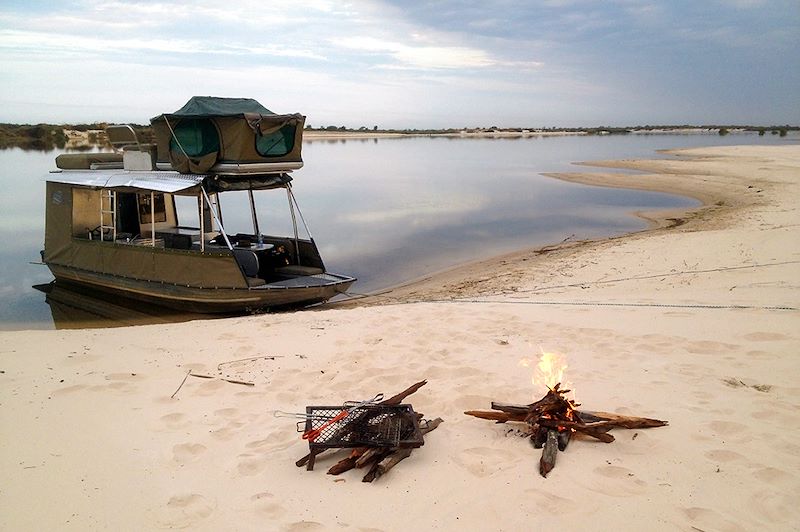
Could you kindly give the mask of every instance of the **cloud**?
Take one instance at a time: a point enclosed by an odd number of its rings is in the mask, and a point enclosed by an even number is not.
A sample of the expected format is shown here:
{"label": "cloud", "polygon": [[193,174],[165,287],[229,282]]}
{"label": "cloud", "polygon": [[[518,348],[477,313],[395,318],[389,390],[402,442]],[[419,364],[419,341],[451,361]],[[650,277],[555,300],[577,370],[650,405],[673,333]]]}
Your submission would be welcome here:
{"label": "cloud", "polygon": [[220,46],[213,42],[195,39],[167,38],[150,39],[132,38],[119,38],[112,41],[97,36],[83,36],[65,33],[5,30],[0,30],[0,49],[8,53],[28,52],[37,55],[75,56],[82,54],[93,56],[102,56],[111,53],[132,53],[141,58],[145,57],[144,53],[155,52],[171,55],[241,55],[266,56],[326,60],[324,56],[310,50],[284,47],[272,44],[252,46],[233,44],[225,44]]}
{"label": "cloud", "polygon": [[369,37],[350,37],[333,40],[335,45],[349,49],[374,54],[389,55],[401,65],[416,68],[442,68],[446,69],[459,68],[479,68],[496,64],[485,51],[468,47],[414,46],[392,41],[386,41]]}
{"label": "cloud", "polygon": [[[537,0],[523,3],[504,0],[361,0],[355,3],[337,1],[247,0],[225,3],[214,0],[67,0],[58,3],[12,2],[0,11],[0,109],[5,119],[28,120],[140,119],[179,106],[193,93],[261,97],[269,108],[307,111],[314,123],[349,124],[356,120],[388,127],[447,127],[455,125],[584,124],[599,120],[614,126],[614,116],[646,122],[672,115],[685,122],[686,102],[692,102],[700,121],[734,121],[747,107],[765,109],[764,120],[796,122],[800,81],[796,50],[800,44],[796,0],[730,0],[663,2],[652,0],[615,0],[600,3],[581,0]],[[737,87],[724,93],[718,87]]]}
{"label": "cloud", "polygon": [[405,44],[400,42],[369,37],[347,37],[333,40],[334,45],[353,51],[387,57],[393,59],[395,63],[382,63],[378,66],[385,68],[439,69],[480,69],[490,67],[520,67],[533,68],[542,66],[541,62],[523,62],[505,61],[494,57],[485,50],[464,46],[438,46]]}

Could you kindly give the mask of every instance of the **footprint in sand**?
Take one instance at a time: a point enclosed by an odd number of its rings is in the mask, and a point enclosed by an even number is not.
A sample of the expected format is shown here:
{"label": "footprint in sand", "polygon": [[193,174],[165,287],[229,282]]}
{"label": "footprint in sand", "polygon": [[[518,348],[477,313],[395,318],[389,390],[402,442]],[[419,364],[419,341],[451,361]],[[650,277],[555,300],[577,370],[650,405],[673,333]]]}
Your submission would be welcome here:
{"label": "footprint in sand", "polygon": [[722,436],[731,436],[741,434],[748,430],[747,426],[737,422],[718,420],[709,422],[708,425],[712,431]]}
{"label": "footprint in sand", "polygon": [[697,507],[690,507],[683,510],[691,523],[697,524],[697,526],[692,526],[691,529],[712,530],[723,530],[733,532],[744,532],[747,530],[737,523],[724,519],[720,514],[713,510],[707,508]]}
{"label": "footprint in sand", "polygon": [[788,340],[789,336],[779,333],[759,332],[755,332],[744,335],[743,338],[752,341],[777,341]]}
{"label": "footprint in sand", "polygon": [[310,521],[299,521],[297,522],[291,523],[284,529],[288,532],[304,532],[321,531],[326,530],[329,528],[318,522]]}
{"label": "footprint in sand", "polygon": [[240,428],[246,424],[241,422],[229,421],[226,426],[212,431],[210,432],[211,436],[218,440],[225,441],[229,440],[235,436],[239,431]]}
{"label": "footprint in sand", "polygon": [[711,461],[717,463],[737,463],[740,465],[745,465],[750,462],[745,456],[737,452],[724,449],[714,449],[704,453],[704,456]]}
{"label": "footprint in sand", "polygon": [[785,471],[771,467],[764,467],[757,470],[752,473],[752,476],[767,484],[774,487],[779,484],[789,488],[793,485],[796,485],[796,476]]}
{"label": "footprint in sand", "polygon": [[595,483],[595,486],[599,485],[603,486],[602,491],[603,494],[613,496],[625,496],[644,493],[647,487],[647,482],[637,478],[634,472],[624,467],[611,465],[596,467],[592,472],[611,480]]}
{"label": "footprint in sand", "polygon": [[238,413],[238,409],[234,408],[225,408],[214,411],[214,415],[228,419],[233,419]]}
{"label": "footprint in sand", "polygon": [[772,488],[765,490],[758,491],[752,494],[752,510],[755,515],[761,517],[763,521],[775,524],[780,523],[790,524],[791,516],[796,510],[797,502],[796,493],[793,493]]}
{"label": "footprint in sand", "polygon": [[761,350],[751,350],[746,353],[748,359],[755,360],[771,360],[779,357],[778,354]]}
{"label": "footprint in sand", "polygon": [[193,391],[193,395],[200,396],[209,396],[214,395],[222,388],[226,387],[226,382],[219,379],[202,379],[204,382],[198,386],[195,387]]}
{"label": "footprint in sand", "polygon": [[237,466],[239,473],[244,476],[254,476],[264,470],[266,463],[263,458],[249,458],[248,455],[240,455],[240,460]]}
{"label": "footprint in sand", "polygon": [[586,508],[575,503],[572,499],[568,499],[560,496],[537,489],[524,489],[525,496],[525,500],[534,503],[532,506],[542,513],[557,515],[562,515],[570,513],[584,512]]}
{"label": "footprint in sand", "polygon": [[162,416],[160,419],[163,424],[169,429],[175,430],[176,429],[180,429],[188,426],[189,424],[188,420],[186,415],[182,413],[177,412]]}
{"label": "footprint in sand", "polygon": [[298,437],[296,432],[284,431],[279,432],[274,432],[263,439],[249,442],[245,446],[246,448],[260,452],[265,453],[286,449],[296,444]]}
{"label": "footprint in sand", "polygon": [[193,527],[213,514],[216,508],[216,502],[196,493],[172,496],[163,508],[156,510],[155,520],[158,524],[160,528],[184,528]]}
{"label": "footprint in sand", "polygon": [[207,448],[201,444],[188,443],[173,445],[173,460],[179,464],[183,464],[195,461],[199,458],[201,454],[205,452]]}
{"label": "footprint in sand", "polygon": [[286,515],[287,511],[282,505],[274,502],[266,502],[262,501],[254,505],[254,508],[257,513],[269,519],[276,519]]}
{"label": "footprint in sand", "polygon": [[55,390],[52,395],[57,395],[68,394],[78,392],[87,389],[87,385],[73,385],[69,386]]}
{"label": "footprint in sand", "polygon": [[485,447],[475,447],[464,450],[453,456],[454,462],[476,477],[483,478],[513,467],[517,467],[519,460],[516,454],[507,450],[502,450]]}
{"label": "footprint in sand", "polygon": [[689,353],[698,354],[716,354],[733,351],[741,347],[738,345],[712,341],[693,341],[687,345],[686,349]]}

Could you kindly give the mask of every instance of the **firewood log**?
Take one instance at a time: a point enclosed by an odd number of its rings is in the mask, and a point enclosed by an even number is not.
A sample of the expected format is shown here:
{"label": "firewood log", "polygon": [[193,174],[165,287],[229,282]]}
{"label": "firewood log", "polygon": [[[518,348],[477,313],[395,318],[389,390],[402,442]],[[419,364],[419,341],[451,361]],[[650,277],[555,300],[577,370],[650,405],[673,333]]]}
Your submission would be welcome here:
{"label": "firewood log", "polygon": [[607,434],[607,431],[616,426],[607,422],[599,422],[591,424],[584,424],[575,422],[541,418],[539,424],[553,429],[564,428],[571,428],[578,432],[588,435],[606,443],[610,443],[615,440],[614,436]]}
{"label": "firewood log", "polygon": [[488,420],[496,421],[502,423],[510,421],[520,422],[524,422],[528,414],[511,414],[506,412],[472,410],[470,411],[465,411],[464,414]]}
{"label": "firewood log", "polygon": [[544,444],[542,456],[540,460],[540,473],[544,478],[554,468],[558,451],[558,430],[552,429],[547,431],[547,436],[545,444]]}
{"label": "firewood log", "polygon": [[356,468],[362,468],[368,464],[373,461],[379,461],[383,455],[388,454],[387,450],[382,448],[369,448],[356,460],[355,465]]}
{"label": "firewood log", "polygon": [[[396,405],[401,404],[404,399],[418,390],[427,383],[427,379],[422,381],[418,382],[396,395],[379,403],[382,405]],[[310,451],[308,454],[296,462],[296,466],[299,467],[307,466],[312,459],[316,454]],[[321,454],[325,450],[317,450],[316,455]],[[310,467],[310,469],[307,467],[308,470],[313,469],[313,461]]]}
{"label": "firewood log", "polygon": [[491,404],[491,409],[500,411],[512,414],[527,415],[530,411],[530,405],[525,405],[502,403],[493,401]]}
{"label": "firewood log", "polygon": [[[313,454],[309,453],[297,461],[296,460],[296,465],[297,467],[301,467],[306,466],[310,459],[312,455]],[[321,454],[327,450],[320,450],[315,454],[317,455]]]}
{"label": "firewood log", "polygon": [[384,405],[398,405],[402,403],[405,398],[414,393],[427,383],[427,380],[423,380],[413,385],[405,390],[394,396],[379,403],[379,404]]}
{"label": "firewood log", "polygon": [[536,424],[534,432],[531,438],[534,448],[538,449],[542,448],[546,440],[547,436],[548,428]]}
{"label": "firewood log", "polygon": [[658,427],[668,425],[668,421],[642,417],[628,416],[606,412],[586,411],[577,411],[580,418],[586,423],[593,421],[607,421],[615,423],[616,426],[629,429]]}
{"label": "firewood log", "polygon": [[558,449],[563,452],[567,447],[570,441],[572,434],[572,430],[565,430],[559,432],[558,437]]}
{"label": "firewood log", "polygon": [[[377,478],[385,474],[401,461],[411,455],[413,448],[402,448],[396,450],[378,462],[377,461],[361,481],[365,482],[371,482]],[[428,422],[419,428],[423,435],[424,435],[436,429],[443,421],[440,417]]]}
{"label": "firewood log", "polygon": [[332,475],[338,475],[347,471],[354,468],[358,457],[352,455],[341,460],[329,468],[327,474]]}
{"label": "firewood log", "polygon": [[376,462],[367,474],[362,480],[362,482],[371,482],[383,475],[400,462],[411,455],[413,448],[402,448],[383,458],[380,462]]}

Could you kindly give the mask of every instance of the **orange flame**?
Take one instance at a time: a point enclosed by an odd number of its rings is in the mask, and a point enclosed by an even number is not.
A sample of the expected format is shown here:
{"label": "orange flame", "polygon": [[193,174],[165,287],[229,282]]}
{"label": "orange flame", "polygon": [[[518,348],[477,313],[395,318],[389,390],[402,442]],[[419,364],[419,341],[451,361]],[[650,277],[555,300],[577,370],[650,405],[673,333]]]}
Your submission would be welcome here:
{"label": "orange flame", "polygon": [[541,355],[537,361],[524,358],[518,363],[524,367],[533,367],[533,372],[531,381],[535,388],[540,389],[543,385],[551,389],[558,383],[562,384],[561,388],[564,389],[572,387],[565,380],[565,372],[568,367],[566,357],[558,353],[546,352],[540,347]]}

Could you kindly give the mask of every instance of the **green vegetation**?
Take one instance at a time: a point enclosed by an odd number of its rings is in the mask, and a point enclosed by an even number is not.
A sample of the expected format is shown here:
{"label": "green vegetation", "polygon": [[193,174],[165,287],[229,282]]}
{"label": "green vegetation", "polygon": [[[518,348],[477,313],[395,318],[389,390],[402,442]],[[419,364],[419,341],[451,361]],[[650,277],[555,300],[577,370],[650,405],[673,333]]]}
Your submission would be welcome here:
{"label": "green vegetation", "polygon": [[[16,147],[28,150],[49,150],[69,148],[76,150],[89,150],[96,146],[106,145],[104,130],[109,124],[104,122],[89,124],[35,124],[37,125],[0,123],[0,149]],[[153,136],[150,126],[131,124],[141,142],[152,142]]]}
{"label": "green vegetation", "polygon": [[[409,135],[439,135],[450,136],[473,135],[534,135],[544,133],[586,134],[590,135],[659,134],[690,132],[716,132],[724,136],[738,131],[755,132],[761,137],[768,131],[773,135],[784,137],[791,131],[800,131],[800,126],[782,125],[759,126],[739,125],[650,125],[626,127],[612,127],[608,126],[567,128],[551,127],[525,127],[501,128],[496,126],[437,129],[381,129],[377,125],[352,128],[343,125],[315,127],[306,124],[305,131],[314,131],[342,133],[383,133]],[[108,123],[101,123],[87,124],[35,124],[37,125],[0,123],[0,149],[17,147],[28,150],[48,150],[68,148],[74,150],[87,150],[106,145],[106,140],[103,132]],[[153,142],[153,134],[150,125],[131,124],[142,143]]]}
{"label": "green vegetation", "polygon": [[46,124],[28,125],[6,124],[4,123],[0,125],[0,148],[15,147],[20,147],[24,149],[37,150],[51,150],[55,148],[63,148],[67,141],[63,127],[59,126]]}

